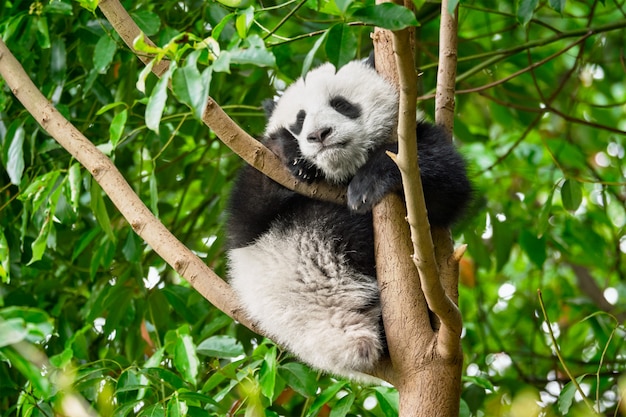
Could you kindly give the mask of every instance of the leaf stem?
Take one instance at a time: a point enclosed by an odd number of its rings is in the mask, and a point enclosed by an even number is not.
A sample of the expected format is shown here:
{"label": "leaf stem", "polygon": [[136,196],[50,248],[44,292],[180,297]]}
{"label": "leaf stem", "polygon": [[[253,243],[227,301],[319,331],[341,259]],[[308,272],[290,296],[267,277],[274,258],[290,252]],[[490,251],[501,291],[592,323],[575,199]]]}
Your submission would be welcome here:
{"label": "leaf stem", "polygon": [[544,302],[542,297],[542,293],[540,289],[538,289],[537,292],[540,305],[544,319],[546,323],[548,329],[548,333],[552,342],[555,352],[563,369],[567,373],[568,377],[578,391],[587,407],[595,414],[593,415],[598,415],[593,405],[589,400],[582,388],[567,366],[558,346],[558,344],[554,334],[546,311]]}

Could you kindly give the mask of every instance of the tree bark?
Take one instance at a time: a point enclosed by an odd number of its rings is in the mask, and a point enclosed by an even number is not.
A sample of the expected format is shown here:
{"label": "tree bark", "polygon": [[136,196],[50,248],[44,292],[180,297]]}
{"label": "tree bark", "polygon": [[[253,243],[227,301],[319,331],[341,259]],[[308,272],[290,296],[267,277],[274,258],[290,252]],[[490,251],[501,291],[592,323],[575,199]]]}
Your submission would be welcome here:
{"label": "tree bark", "polygon": [[398,132],[399,148],[398,155],[392,156],[401,170],[406,203],[396,196],[388,196],[374,210],[375,245],[377,270],[383,311],[383,319],[389,348],[392,370],[387,372],[400,394],[400,417],[419,415],[430,416],[457,416],[459,412],[462,363],[460,336],[462,328],[460,313],[456,305],[458,301],[458,263],[464,249],[454,252],[448,230],[434,230],[434,241],[427,219],[417,160],[415,129],[415,108],[417,93],[417,80],[413,59],[411,36],[407,30],[390,34],[385,31],[376,31],[374,38],[377,68],[382,75],[396,83],[400,93]]}

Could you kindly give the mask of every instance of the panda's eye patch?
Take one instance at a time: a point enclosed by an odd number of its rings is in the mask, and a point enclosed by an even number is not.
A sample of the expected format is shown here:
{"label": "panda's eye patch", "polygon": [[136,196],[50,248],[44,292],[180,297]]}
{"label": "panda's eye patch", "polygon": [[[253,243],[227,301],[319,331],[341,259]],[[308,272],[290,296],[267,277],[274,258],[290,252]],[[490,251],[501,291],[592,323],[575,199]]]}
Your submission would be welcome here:
{"label": "panda's eye patch", "polygon": [[342,96],[336,96],[331,99],[329,105],[335,110],[341,114],[351,119],[357,119],[361,114],[361,109],[359,105],[350,102]]}
{"label": "panda's eye patch", "polygon": [[297,135],[301,133],[303,126],[304,121],[306,117],[306,113],[304,110],[300,110],[297,114],[295,123],[289,126],[289,128],[292,132],[293,133]]}

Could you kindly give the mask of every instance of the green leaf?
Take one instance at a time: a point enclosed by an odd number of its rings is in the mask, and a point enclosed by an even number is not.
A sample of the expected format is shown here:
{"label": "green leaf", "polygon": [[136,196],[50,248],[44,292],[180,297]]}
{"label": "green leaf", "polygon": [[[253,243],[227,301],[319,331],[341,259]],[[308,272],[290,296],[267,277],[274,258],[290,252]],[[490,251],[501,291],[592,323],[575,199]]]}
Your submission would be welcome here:
{"label": "green leaf", "polygon": [[259,381],[262,395],[271,400],[274,398],[274,394],[277,371],[277,351],[276,346],[272,346],[272,348],[267,351],[260,369],[259,376]]}
{"label": "green leaf", "polygon": [[98,41],[95,46],[93,59],[94,69],[99,73],[105,73],[107,68],[111,63],[117,49],[117,44],[111,37],[107,35],[102,35]]}
{"label": "green leaf", "polygon": [[189,332],[188,325],[184,325],[173,331],[169,331],[166,336],[166,349],[173,357],[173,361],[176,368],[186,381],[195,386],[197,382],[198,369],[200,362],[196,354],[197,349]]}
{"label": "green leaf", "polygon": [[287,383],[287,384],[297,392],[307,397],[312,397],[316,395],[317,387],[317,373],[313,371],[305,365],[297,362],[290,362],[279,367],[279,374]]}
{"label": "green leaf", "polygon": [[251,35],[246,40],[246,41],[242,47],[229,51],[222,51],[218,60],[222,60],[227,56],[232,64],[250,64],[263,67],[273,67],[277,64],[274,55],[266,49],[264,42],[258,35]]}
{"label": "green leaf", "polygon": [[42,226],[36,239],[31,243],[32,256],[30,260],[27,265],[30,265],[42,259],[44,253],[47,246],[48,239],[53,227],[53,223],[51,217],[47,216]]}
{"label": "green leaf", "polygon": [[12,184],[19,185],[21,181],[25,165],[24,162],[23,146],[24,142],[25,132],[22,125],[18,125],[9,137],[9,131],[6,138],[8,142],[8,149],[6,157],[6,170]]}
{"label": "green leaf", "polygon": [[115,115],[109,127],[110,141],[114,148],[116,147],[124,131],[127,120],[128,112],[126,108]]}
{"label": "green leaf", "polygon": [[[557,400],[557,406],[562,415],[568,415],[571,407],[573,403],[577,390],[575,384],[570,380],[564,387],[560,394]],[[582,375],[575,379],[580,384],[586,375]]]}
{"label": "green leaf", "polygon": [[345,417],[350,410],[355,399],[355,394],[351,392],[349,394],[339,399],[333,407],[330,413],[330,417]]}
{"label": "green leaf", "polygon": [[67,186],[69,189],[69,200],[71,204],[74,211],[77,212],[79,207],[80,193],[82,180],[81,171],[81,165],[77,163],[71,165],[69,169],[67,178],[68,178]]}
{"label": "green leaf", "polygon": [[32,212],[34,213],[38,211],[42,203],[46,201],[56,184],[61,171],[55,170],[38,177],[20,194],[19,199],[23,201],[30,201],[32,205]]}
{"label": "green leaf", "polygon": [[147,36],[152,36],[158,33],[158,31],[161,26],[161,21],[158,15],[152,12],[145,10],[137,10],[139,11],[131,12],[130,14],[134,21],[139,27],[142,32]]}
{"label": "green leaf", "polygon": [[[60,37],[54,37],[51,45],[50,68],[50,75],[52,80],[58,84],[63,83],[67,75],[67,56],[64,38]],[[53,3],[61,3],[60,1],[56,1]]]}
{"label": "green leaf", "polygon": [[371,6],[367,6],[356,10],[352,15],[353,18],[360,20],[367,24],[391,30],[400,30],[412,26],[418,26],[419,24],[413,12],[405,7],[389,2]]}
{"label": "green leaf", "polygon": [[348,384],[346,381],[338,381],[324,390],[320,394],[316,396],[309,409],[306,417],[311,417],[315,416],[320,409],[327,403],[334,398],[335,398],[336,394]]}
{"label": "green leaf", "polygon": [[546,241],[545,237],[539,238],[534,235],[526,229],[522,229],[519,241],[521,247],[525,251],[529,258],[537,267],[541,269],[547,257]]}
{"label": "green leaf", "polygon": [[250,2],[250,0],[216,0],[220,3],[228,7],[235,8],[242,7],[246,7]]}
{"label": "green leaf", "polygon": [[552,8],[561,14],[563,14],[564,8],[565,8],[566,0],[549,0],[549,3]]}
{"label": "green leaf", "polygon": [[398,415],[399,409],[399,397],[398,393],[395,389],[379,386],[381,387],[374,387],[375,396],[384,415],[387,416]]}
{"label": "green leaf", "polygon": [[157,133],[158,133],[161,119],[165,106],[168,94],[167,91],[169,81],[173,73],[176,69],[176,64],[172,61],[169,68],[161,77],[157,82],[150,96],[147,104],[145,113],[146,125],[149,129]]}
{"label": "green leaf", "polygon": [[495,216],[492,217],[493,237],[493,242],[495,250],[496,260],[496,270],[500,271],[508,261],[514,242],[514,235],[512,226],[510,221],[500,222]]}
{"label": "green leaf", "polygon": [[31,244],[32,252],[32,257],[28,264],[29,265],[42,259],[44,252],[47,247],[54,247],[55,239],[51,240],[54,236],[54,224],[53,219],[57,204],[62,191],[62,187],[57,187],[50,195],[50,196],[46,202],[46,207],[45,220],[35,241]]}
{"label": "green leaf", "polygon": [[179,417],[186,416],[188,409],[187,405],[184,401],[180,401],[177,396],[175,396],[169,400],[167,404],[167,417]]}
{"label": "green leaf", "polygon": [[38,366],[35,365],[23,356],[23,352],[19,352],[11,347],[1,348],[0,351],[13,367],[19,371],[32,385],[36,391],[32,395],[39,397],[49,398],[52,394],[54,386],[50,382]]}
{"label": "green leaf", "polygon": [[77,0],[80,6],[93,13],[96,9],[98,5],[99,1],[100,0]]}
{"label": "green leaf", "polygon": [[244,354],[243,346],[233,337],[225,335],[218,335],[216,336],[211,336],[200,343],[197,348],[198,353],[207,356],[221,358],[232,358],[240,356]]}
{"label": "green leaf", "polygon": [[212,70],[209,66],[201,74],[197,67],[197,61],[203,50],[197,50],[189,54],[183,67],[178,69],[173,75],[172,80],[172,88],[174,93],[179,99],[193,110],[195,116],[199,121],[202,117],[203,113],[209,94],[209,90],[212,74]]}
{"label": "green leaf", "polygon": [[153,59],[147,64],[145,66],[140,72],[136,83],[136,88],[141,92],[145,94],[146,90],[146,88],[145,83],[147,78],[151,73],[152,69],[156,62],[157,61]]}
{"label": "green leaf", "polygon": [[36,34],[36,39],[40,48],[47,49],[51,47],[47,17],[43,16],[36,16],[35,19],[37,31]]}
{"label": "green leaf", "polygon": [[0,348],[23,341],[26,337],[27,333],[26,326],[24,320],[20,318],[14,318],[6,320],[0,320]]}
{"label": "green leaf", "polygon": [[538,0],[520,0],[518,5],[517,16],[519,21],[525,26],[532,18],[536,7],[538,3]]}
{"label": "green leaf", "polygon": [[356,53],[357,43],[357,39],[352,28],[344,24],[340,23],[333,26],[329,29],[325,48],[329,61],[337,68],[339,68],[353,59]]}
{"label": "green leaf", "polygon": [[98,223],[110,240],[115,243],[116,239],[115,234],[114,234],[103,197],[102,189],[95,179],[92,178],[90,186],[90,205],[93,213]]}
{"label": "green leaf", "polygon": [[50,337],[54,330],[52,319],[45,311],[35,308],[14,306],[16,307],[8,307],[0,310],[0,347],[23,341],[34,343],[40,343]]}
{"label": "green leaf", "polygon": [[150,173],[149,179],[150,199],[150,206],[151,210],[155,217],[159,218],[158,201],[158,190],[157,181],[154,169]]}
{"label": "green leaf", "polygon": [[546,201],[539,214],[538,223],[538,237],[542,237],[548,228],[550,216],[552,211],[553,199],[554,194],[556,190],[556,183],[550,193]]}
{"label": "green leaf", "polygon": [[0,278],[1,282],[6,283],[10,283],[10,252],[6,238],[3,230],[0,227]]}
{"label": "green leaf", "polygon": [[340,12],[343,14],[347,11],[351,4],[353,4],[354,0],[335,0],[335,3]]}
{"label": "green leaf", "polygon": [[566,179],[563,184],[561,188],[561,196],[564,208],[570,211],[576,211],[582,202],[582,188],[579,182],[570,179]]}
{"label": "green leaf", "polygon": [[72,254],[71,261],[74,261],[86,248],[101,231],[100,227],[93,227],[86,232],[81,235],[77,242],[75,246]]}
{"label": "green leaf", "polygon": [[241,39],[245,39],[251,26],[254,19],[254,8],[255,7],[251,6],[247,8],[238,12],[235,25],[239,36]]}
{"label": "green leaf", "polygon": [[302,67],[301,76],[304,76],[310,69],[315,55],[325,40],[328,34],[327,30],[323,35],[318,38],[311,49],[308,52],[303,61]]}
{"label": "green leaf", "polygon": [[142,253],[142,247],[138,242],[138,238],[134,232],[129,232],[126,240],[122,248],[122,252],[126,260],[133,263],[137,263],[140,262]]}

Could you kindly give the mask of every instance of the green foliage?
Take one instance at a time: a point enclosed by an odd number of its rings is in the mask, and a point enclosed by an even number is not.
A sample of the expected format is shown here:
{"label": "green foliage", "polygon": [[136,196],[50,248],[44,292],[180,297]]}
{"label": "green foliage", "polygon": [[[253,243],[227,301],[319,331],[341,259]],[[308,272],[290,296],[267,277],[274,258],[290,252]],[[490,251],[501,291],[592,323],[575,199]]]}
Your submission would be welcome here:
{"label": "green foliage", "polygon": [[[564,371],[565,364],[594,406],[604,415],[619,415],[618,402],[624,390],[624,299],[626,295],[625,183],[626,117],[622,51],[626,18],[622,3],[521,0],[514,2],[459,2],[459,55],[455,133],[471,166],[476,198],[470,215],[455,228],[456,241],[469,244],[462,264],[460,294],[465,327],[463,337],[465,360],[461,415],[590,415]],[[363,387],[316,373],[273,344],[238,325],[204,300],[135,235],[89,174],[43,131],[4,85],[0,93],[0,319],[0,410],[4,415],[47,416],[63,413],[63,400],[77,394],[101,415],[392,416],[398,413],[398,394],[387,386]],[[47,2],[10,2],[0,9],[0,35],[50,102],[113,160],[141,198],[171,231],[223,277],[224,213],[228,191],[240,162],[199,120],[209,94],[246,130],[259,136],[265,123],[260,103],[311,67],[328,60],[338,65],[369,55],[372,24],[397,29],[420,24],[417,52],[424,112],[432,118],[438,32],[438,4],[417,1],[417,20],[402,7],[347,0],[317,0],[263,3],[251,1],[127,3],[128,11],[156,47],[139,37],[134,46],[170,62],[169,72],[159,80],[133,55],[102,17],[95,2],[58,0]],[[564,363],[557,361],[547,327],[553,329]],[[541,288],[546,307],[546,318],[540,312],[536,290]]]}

